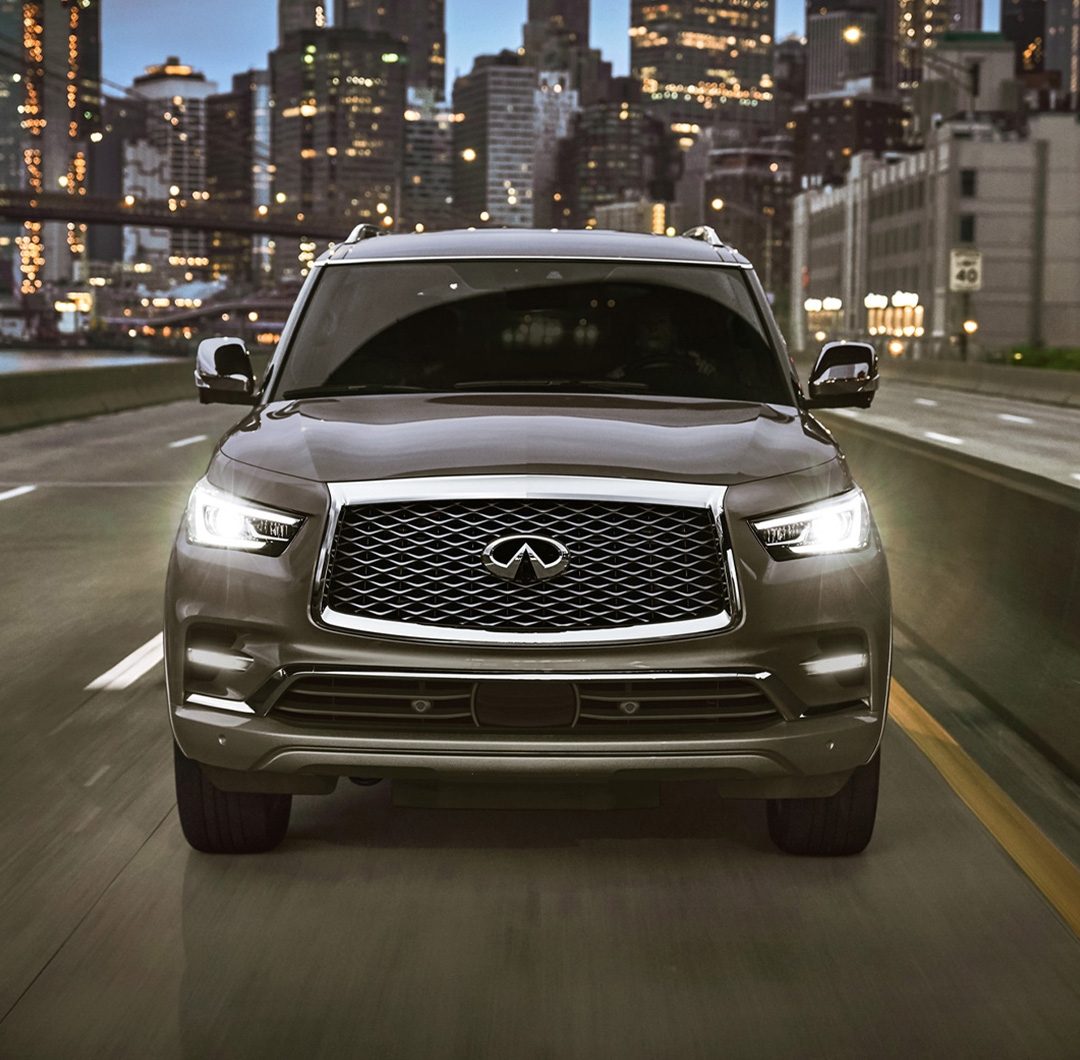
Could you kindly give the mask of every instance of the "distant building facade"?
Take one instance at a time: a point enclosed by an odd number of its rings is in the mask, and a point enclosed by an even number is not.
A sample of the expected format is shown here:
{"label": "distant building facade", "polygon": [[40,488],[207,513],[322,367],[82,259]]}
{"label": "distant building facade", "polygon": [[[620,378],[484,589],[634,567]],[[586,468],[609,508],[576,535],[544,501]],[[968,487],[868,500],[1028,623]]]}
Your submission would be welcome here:
{"label": "distant building facade", "polygon": [[[202,199],[207,190],[207,98],[217,91],[217,85],[206,78],[204,74],[174,56],[147,68],[145,73],[135,78],[130,93],[146,103],[146,124],[145,135],[150,150],[133,149],[132,160],[135,183],[145,183],[147,173],[158,168],[157,163],[151,164],[151,155],[156,152],[163,156],[167,183],[162,194],[151,195],[132,184],[125,187],[127,193],[179,203]],[[209,263],[206,238],[202,232],[174,228],[169,236],[170,256],[194,268],[206,268]]]}
{"label": "distant building facade", "polygon": [[534,148],[537,72],[515,52],[505,51],[496,56],[478,56],[470,73],[455,80],[452,106],[459,118],[454,127],[454,200],[459,225],[503,225],[511,227],[530,227],[533,223]]}
{"label": "distant building facade", "polygon": [[645,102],[671,124],[704,126],[720,122],[763,127],[771,120],[772,86],[772,50],[775,31],[775,10],[773,0],[716,0],[706,3],[701,0],[631,0],[631,75],[641,83]]}
{"label": "distant building facade", "polygon": [[[1080,205],[1077,199],[1075,160],[1080,152],[1080,125],[1070,113],[1032,115],[1024,136],[986,116],[939,126],[925,149],[890,161],[858,156],[844,185],[805,192],[794,199],[792,285],[800,294],[791,316],[792,347],[802,350],[826,337],[870,337],[922,355],[956,356],[957,337],[966,314],[978,323],[978,341],[987,349],[1008,349],[1011,344],[1072,345],[1080,329]],[[950,290],[950,251],[965,248],[982,251],[983,288],[966,298]]]}
{"label": "distant building facade", "polygon": [[454,221],[453,170],[454,125],[457,117],[448,105],[436,101],[432,94],[413,92],[405,113],[403,179],[399,230],[406,231],[440,230],[452,227]]}
{"label": "distant building facade", "polygon": [[385,33],[401,42],[407,87],[430,92],[440,101],[445,97],[446,60],[445,0],[335,0],[334,24],[336,29],[353,29]]}
{"label": "distant building facade", "polygon": [[[270,54],[270,79],[272,99],[273,209],[341,216],[343,237],[355,223],[368,222],[392,229],[399,210],[406,101],[405,68],[401,42],[385,33],[338,28],[290,33],[283,45]],[[279,240],[274,267],[284,278],[306,274],[317,250],[314,242],[286,245]]]}

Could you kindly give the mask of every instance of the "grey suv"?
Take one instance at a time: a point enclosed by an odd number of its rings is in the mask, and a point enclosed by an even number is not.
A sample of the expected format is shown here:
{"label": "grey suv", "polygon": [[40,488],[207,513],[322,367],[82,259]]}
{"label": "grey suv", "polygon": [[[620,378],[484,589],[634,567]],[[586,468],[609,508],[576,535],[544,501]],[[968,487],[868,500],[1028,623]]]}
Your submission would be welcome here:
{"label": "grey suv", "polygon": [[836,445],[811,408],[869,404],[878,382],[874,349],[859,343],[827,343],[803,393],[751,264],[705,228],[674,238],[603,232],[478,231],[383,237],[363,226],[314,264],[260,385],[239,339],[209,339],[200,344],[196,374],[199,398],[254,406],[222,441],[193,493],[173,550],[166,591],[166,663],[180,821],[189,843],[206,852],[270,850],[285,837],[293,794],[329,793],[340,778],[449,787],[464,782],[645,781],[709,778],[723,795],[766,799],[769,831],[779,848],[804,855],[862,851],[873,830],[889,677],[891,632],[888,576],[875,525]]}

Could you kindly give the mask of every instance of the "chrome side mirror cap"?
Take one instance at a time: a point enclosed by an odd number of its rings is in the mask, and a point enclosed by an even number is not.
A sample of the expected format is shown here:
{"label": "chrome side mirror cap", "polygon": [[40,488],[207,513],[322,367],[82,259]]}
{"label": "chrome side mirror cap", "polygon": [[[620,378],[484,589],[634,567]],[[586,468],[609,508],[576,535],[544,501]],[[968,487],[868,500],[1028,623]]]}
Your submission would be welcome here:
{"label": "chrome side mirror cap", "polygon": [[195,382],[200,403],[223,403],[249,405],[254,404],[255,380],[250,356],[241,339],[219,337],[202,340],[198,347],[196,359]]}
{"label": "chrome side mirror cap", "polygon": [[808,408],[869,407],[879,384],[878,359],[876,350],[871,344],[862,342],[832,341],[823,346],[808,381],[808,397],[804,403]]}

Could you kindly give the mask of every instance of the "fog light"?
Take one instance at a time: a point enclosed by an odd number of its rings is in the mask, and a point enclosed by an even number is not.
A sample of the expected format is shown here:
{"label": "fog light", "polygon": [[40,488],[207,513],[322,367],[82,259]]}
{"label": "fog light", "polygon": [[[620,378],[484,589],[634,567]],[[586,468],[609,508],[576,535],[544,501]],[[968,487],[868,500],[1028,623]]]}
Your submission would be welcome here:
{"label": "fog light", "polygon": [[866,667],[867,657],[865,653],[851,653],[849,654],[837,655],[805,662],[801,665],[807,673],[813,676],[818,676],[848,672]]}
{"label": "fog light", "polygon": [[253,659],[245,655],[240,655],[218,649],[191,647],[186,650],[187,661],[193,665],[219,671],[236,672],[245,672],[252,666]]}

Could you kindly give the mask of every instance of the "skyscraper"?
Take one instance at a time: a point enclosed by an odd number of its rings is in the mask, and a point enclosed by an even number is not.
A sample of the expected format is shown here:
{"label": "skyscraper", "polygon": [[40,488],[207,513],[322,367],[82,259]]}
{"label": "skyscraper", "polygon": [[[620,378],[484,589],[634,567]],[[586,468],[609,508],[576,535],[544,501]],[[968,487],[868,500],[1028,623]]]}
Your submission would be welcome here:
{"label": "skyscraper", "polygon": [[[100,0],[29,0],[17,5],[8,0],[0,6],[5,35],[21,43],[6,47],[5,63],[14,69],[7,79],[6,94],[0,105],[9,111],[1,136],[15,153],[15,169],[4,178],[18,177],[14,183],[31,191],[55,192],[62,189],[72,196],[87,193],[89,139],[100,122]],[[77,278],[86,252],[86,225],[75,223],[24,221],[15,240],[18,248],[19,292],[29,296],[41,291],[46,278],[64,281]]]}
{"label": "skyscraper", "polygon": [[[402,42],[382,32],[335,28],[290,33],[283,45],[270,54],[271,89],[274,105],[272,114],[273,184],[275,206],[299,213],[335,214],[341,217],[342,239],[357,222],[370,222],[392,227],[397,216],[400,191],[404,116],[406,97]],[[279,250],[275,261],[285,272],[304,274],[315,255],[315,243],[301,243],[298,257],[289,260]]]}
{"label": "skyscraper", "polygon": [[[207,190],[207,98],[216,92],[217,84],[207,80],[204,74],[174,57],[168,57],[165,62],[147,67],[145,73],[134,79],[131,93],[147,102],[146,140],[153,149],[163,154],[168,196],[177,201],[203,198]],[[203,233],[182,229],[174,229],[169,240],[170,257],[183,260],[184,265],[204,267],[206,256],[206,240]]]}
{"label": "skyscraper", "polygon": [[1047,0],[1045,66],[1048,71],[1056,71],[1060,77],[1060,88],[1071,96],[1073,106],[1080,106],[1080,0]]}
{"label": "skyscraper", "polygon": [[775,20],[774,0],[652,0],[631,0],[631,74],[641,83],[646,102],[672,124],[767,123],[772,96],[772,49]]}
{"label": "skyscraper", "polygon": [[434,92],[436,101],[445,98],[446,56],[445,0],[335,0],[335,29],[360,29],[372,32],[384,32],[399,40],[404,49],[407,87]]}
{"label": "skyscraper", "polygon": [[851,80],[869,79],[869,87],[879,92],[892,93],[897,89],[897,61],[901,20],[899,5],[911,0],[807,0],[807,93],[812,94],[835,91]]}
{"label": "skyscraper", "polygon": [[457,117],[448,105],[436,102],[431,96],[417,93],[411,97],[405,115],[404,138],[404,163],[401,208],[401,230],[437,230],[452,227],[453,215],[453,127]]}
{"label": "skyscraper", "polygon": [[278,0],[278,13],[279,43],[283,43],[289,33],[327,27],[327,0]]}
{"label": "skyscraper", "polygon": [[454,207],[460,224],[475,225],[487,224],[526,228],[533,223],[533,184],[536,71],[515,52],[505,51],[496,56],[478,56],[470,73],[455,80],[452,106],[461,119],[454,125]]}
{"label": "skyscraper", "polygon": [[589,49],[590,0],[529,0],[527,21],[524,31],[524,49],[529,61],[539,68],[548,70],[565,69],[569,66],[568,52]]}
{"label": "skyscraper", "polygon": [[1047,0],[1001,0],[1001,33],[1014,45],[1017,75],[1039,73],[1044,69],[1046,34]]}
{"label": "skyscraper", "polygon": [[[269,72],[254,69],[234,76],[231,91],[207,97],[207,189],[214,203],[253,208],[270,203],[269,111]],[[265,262],[265,239],[233,233],[214,232],[210,240],[211,262],[215,276],[222,275],[241,282],[250,282]]]}

